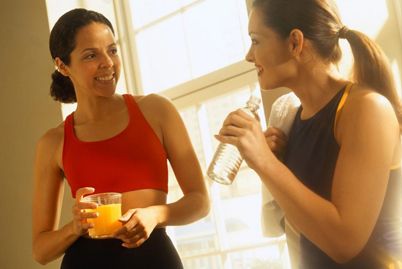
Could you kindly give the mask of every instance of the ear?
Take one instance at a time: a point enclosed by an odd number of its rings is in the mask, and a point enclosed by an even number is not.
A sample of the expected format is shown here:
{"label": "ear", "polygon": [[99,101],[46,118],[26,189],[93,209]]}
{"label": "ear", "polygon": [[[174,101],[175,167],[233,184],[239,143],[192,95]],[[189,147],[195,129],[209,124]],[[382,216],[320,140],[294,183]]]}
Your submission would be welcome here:
{"label": "ear", "polygon": [[294,57],[299,56],[303,49],[304,43],[304,37],[303,33],[299,30],[297,29],[293,29],[290,34],[289,37],[290,44],[291,46],[291,50]]}
{"label": "ear", "polygon": [[65,76],[69,76],[68,68],[67,65],[64,64],[59,57],[56,57],[55,60],[54,60],[57,67],[60,73],[64,75]]}

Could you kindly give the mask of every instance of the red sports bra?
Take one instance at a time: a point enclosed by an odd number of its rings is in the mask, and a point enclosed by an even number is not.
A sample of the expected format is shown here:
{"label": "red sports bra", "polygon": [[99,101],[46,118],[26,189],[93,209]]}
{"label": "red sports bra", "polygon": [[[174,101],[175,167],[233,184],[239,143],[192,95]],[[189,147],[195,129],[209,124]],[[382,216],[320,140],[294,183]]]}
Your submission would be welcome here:
{"label": "red sports bra", "polygon": [[117,192],[122,193],[135,190],[144,189],[157,189],[168,193],[168,180],[167,157],[165,149],[157,136],[143,115],[134,99],[132,95],[123,95],[127,105],[130,119],[128,125],[122,132],[111,138],[99,141],[89,142],[85,142],[78,140],[74,133],[73,112],[65,119],[64,134],[63,159],[64,173],[70,186],[73,198],[75,198],[76,192],[79,188],[86,187],[95,187],[95,193],[110,192]]}

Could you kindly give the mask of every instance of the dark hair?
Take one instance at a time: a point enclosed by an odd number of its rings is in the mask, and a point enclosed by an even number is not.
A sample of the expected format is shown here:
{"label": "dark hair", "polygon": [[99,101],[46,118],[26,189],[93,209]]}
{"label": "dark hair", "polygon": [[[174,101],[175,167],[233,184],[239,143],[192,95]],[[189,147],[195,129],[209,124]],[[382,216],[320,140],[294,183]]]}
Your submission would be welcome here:
{"label": "dark hair", "polygon": [[[54,26],[50,34],[49,45],[51,55],[54,61],[57,56],[65,65],[69,66],[71,60],[70,55],[75,48],[76,44],[76,33],[83,27],[89,25],[95,22],[102,23],[108,26],[114,35],[113,26],[107,18],[98,12],[79,8],[81,9],[74,9],[66,13],[60,17]],[[63,76],[57,69],[52,75],[52,83],[50,89],[50,94],[54,100],[64,103],[75,103],[77,100],[73,84],[69,77]]]}
{"label": "dark hair", "polygon": [[400,128],[402,131],[402,107],[396,90],[395,81],[387,58],[382,50],[376,43],[363,33],[349,29],[343,25],[336,5],[334,0],[254,0],[252,7],[261,10],[264,15],[264,20],[266,25],[274,30],[283,38],[287,38],[293,29],[298,29],[303,32],[304,36],[311,42],[316,50],[326,62],[336,64],[341,60],[342,54],[339,44],[339,39],[342,38],[348,40],[354,57],[353,78],[356,83],[369,87],[385,97],[389,100],[393,107],[399,122]]}

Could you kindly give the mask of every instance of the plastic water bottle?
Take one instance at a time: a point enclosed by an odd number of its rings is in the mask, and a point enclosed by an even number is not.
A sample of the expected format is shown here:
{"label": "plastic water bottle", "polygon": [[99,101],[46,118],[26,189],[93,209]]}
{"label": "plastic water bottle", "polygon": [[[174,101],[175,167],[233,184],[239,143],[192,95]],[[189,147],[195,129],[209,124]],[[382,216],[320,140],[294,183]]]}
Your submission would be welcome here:
{"label": "plastic water bottle", "polygon": [[[220,143],[215,153],[207,171],[207,175],[212,179],[217,182],[222,184],[229,185],[233,182],[242,163],[243,159],[240,154],[238,150],[235,146],[225,143]],[[251,96],[247,102],[245,107],[240,109],[242,110],[259,121],[260,120],[257,111],[261,102],[261,99],[255,96]]]}

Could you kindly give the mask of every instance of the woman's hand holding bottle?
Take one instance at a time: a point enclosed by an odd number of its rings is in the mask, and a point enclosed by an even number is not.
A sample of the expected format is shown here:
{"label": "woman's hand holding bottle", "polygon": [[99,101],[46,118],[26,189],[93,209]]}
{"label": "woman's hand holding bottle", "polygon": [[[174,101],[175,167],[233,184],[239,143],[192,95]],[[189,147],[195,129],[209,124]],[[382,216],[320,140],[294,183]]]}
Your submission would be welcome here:
{"label": "woman's hand holding bottle", "polygon": [[237,147],[244,160],[251,169],[257,170],[263,167],[269,162],[270,156],[272,153],[268,145],[260,124],[258,120],[252,117],[243,111],[237,110],[238,111],[231,112],[225,120],[219,134],[214,136],[218,141],[231,144]]}

